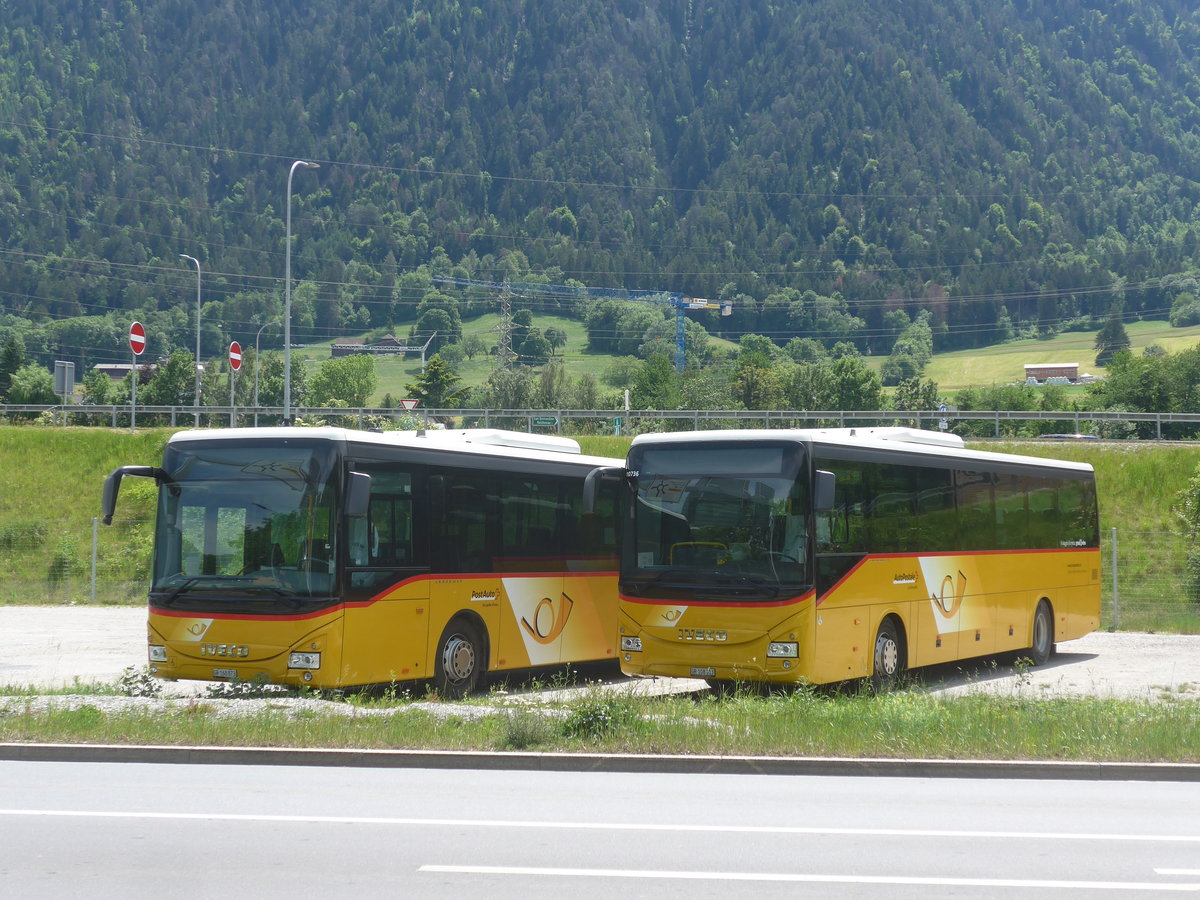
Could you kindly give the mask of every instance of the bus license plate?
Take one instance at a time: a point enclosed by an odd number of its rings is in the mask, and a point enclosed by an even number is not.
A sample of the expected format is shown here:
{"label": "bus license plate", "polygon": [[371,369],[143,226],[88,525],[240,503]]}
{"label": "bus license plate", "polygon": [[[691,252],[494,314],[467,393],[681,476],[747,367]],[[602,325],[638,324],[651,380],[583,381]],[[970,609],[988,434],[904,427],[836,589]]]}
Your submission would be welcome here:
{"label": "bus license plate", "polygon": [[692,677],[701,678],[716,678],[716,671],[714,667],[691,667],[690,673]]}
{"label": "bus license plate", "polygon": [[213,668],[212,673],[214,679],[237,679],[237,669],[219,668]]}

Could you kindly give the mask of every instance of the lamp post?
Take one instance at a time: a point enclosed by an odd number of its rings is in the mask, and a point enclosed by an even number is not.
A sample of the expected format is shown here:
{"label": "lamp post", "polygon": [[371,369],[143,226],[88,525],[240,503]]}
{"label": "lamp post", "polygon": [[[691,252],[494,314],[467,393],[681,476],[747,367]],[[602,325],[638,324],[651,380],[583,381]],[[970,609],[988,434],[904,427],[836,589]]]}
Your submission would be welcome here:
{"label": "lamp post", "polygon": [[271,320],[260,327],[256,333],[255,344],[255,352],[254,361],[255,375],[253,395],[253,404],[255,408],[255,425],[257,428],[258,422],[259,392],[260,354],[259,348],[261,335],[264,329],[279,322],[278,318]]}
{"label": "lamp post", "polygon": [[297,168],[319,168],[318,164],[302,160],[296,160],[291,165],[287,181],[286,202],[285,274],[284,346],[284,382],[283,421],[285,425],[291,424],[291,201],[293,176]]}
{"label": "lamp post", "polygon": [[180,257],[195,264],[197,273],[196,302],[196,345],[194,391],[194,406],[195,426],[199,428],[200,416],[201,381],[200,375],[201,343],[201,264],[195,257],[180,253]]}

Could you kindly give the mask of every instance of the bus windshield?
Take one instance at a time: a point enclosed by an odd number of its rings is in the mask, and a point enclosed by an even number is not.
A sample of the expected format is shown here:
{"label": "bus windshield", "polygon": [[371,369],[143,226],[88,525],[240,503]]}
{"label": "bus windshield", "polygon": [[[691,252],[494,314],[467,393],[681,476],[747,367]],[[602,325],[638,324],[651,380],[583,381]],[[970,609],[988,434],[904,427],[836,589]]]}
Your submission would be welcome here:
{"label": "bus windshield", "polygon": [[217,443],[169,449],[163,465],[171,478],[160,487],[151,598],[157,606],[192,605],[201,599],[234,598],[241,602],[277,601],[283,599],[328,597],[335,589],[335,453],[330,447],[277,442],[267,445]]}
{"label": "bus windshield", "polygon": [[636,491],[633,533],[627,538],[636,542],[635,552],[623,554],[622,586],[628,593],[667,598],[677,593],[696,599],[757,600],[789,597],[811,582],[808,563],[810,498],[802,445],[791,443],[714,443],[698,446],[671,444],[631,449],[628,466]]}

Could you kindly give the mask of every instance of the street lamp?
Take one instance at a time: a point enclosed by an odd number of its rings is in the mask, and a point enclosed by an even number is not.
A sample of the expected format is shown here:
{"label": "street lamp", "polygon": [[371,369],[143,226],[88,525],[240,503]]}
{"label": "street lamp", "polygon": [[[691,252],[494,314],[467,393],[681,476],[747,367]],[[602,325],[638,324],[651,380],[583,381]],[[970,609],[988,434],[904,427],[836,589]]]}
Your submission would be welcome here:
{"label": "street lamp", "polygon": [[279,323],[279,318],[275,318],[266,323],[259,328],[256,334],[255,343],[255,354],[254,358],[255,374],[253,397],[253,404],[255,408],[255,425],[257,428],[258,422],[259,392],[260,354],[259,346],[261,335],[264,329],[271,325]]}
{"label": "street lamp", "polygon": [[293,176],[297,168],[319,168],[318,164],[302,160],[296,160],[291,165],[287,181],[286,202],[285,276],[284,345],[284,387],[283,416],[284,424],[291,424],[291,201]]}
{"label": "street lamp", "polygon": [[186,254],[178,254],[182,258],[195,264],[197,273],[197,283],[196,294],[197,298],[195,376],[194,387],[194,404],[195,426],[199,427],[200,415],[201,380],[200,376],[201,332],[201,268],[199,260]]}

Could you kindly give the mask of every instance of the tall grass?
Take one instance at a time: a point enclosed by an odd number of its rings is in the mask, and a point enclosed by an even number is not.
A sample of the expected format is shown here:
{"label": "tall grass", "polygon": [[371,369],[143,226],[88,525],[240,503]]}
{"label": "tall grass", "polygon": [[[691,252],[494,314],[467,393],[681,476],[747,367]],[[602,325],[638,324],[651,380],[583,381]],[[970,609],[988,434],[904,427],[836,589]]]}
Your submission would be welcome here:
{"label": "tall grass", "polygon": [[1200,762],[1200,705],[1186,700],[1151,701],[1067,699],[1041,700],[980,694],[947,699],[910,692],[847,695],[801,690],[789,695],[766,697],[744,694],[718,699],[711,695],[648,697],[593,688],[565,702],[515,704],[495,696],[460,706],[457,713],[423,702],[369,701],[321,710],[288,708],[284,703],[250,706],[248,701],[178,700],[169,705],[115,708],[101,699],[54,698],[48,709],[20,697],[0,701],[0,740],[81,743],[511,751],[957,759]]}

